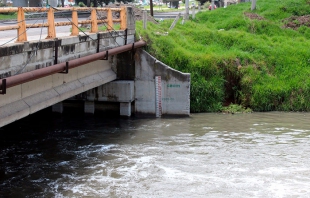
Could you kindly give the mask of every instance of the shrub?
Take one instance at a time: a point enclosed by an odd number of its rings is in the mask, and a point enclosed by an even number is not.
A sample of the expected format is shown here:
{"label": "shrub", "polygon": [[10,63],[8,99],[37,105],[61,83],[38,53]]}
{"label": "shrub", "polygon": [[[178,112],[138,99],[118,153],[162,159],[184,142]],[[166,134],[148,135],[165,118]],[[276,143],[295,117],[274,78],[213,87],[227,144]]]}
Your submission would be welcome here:
{"label": "shrub", "polygon": [[86,7],[86,6],[83,2],[79,2],[78,5],[80,7]]}

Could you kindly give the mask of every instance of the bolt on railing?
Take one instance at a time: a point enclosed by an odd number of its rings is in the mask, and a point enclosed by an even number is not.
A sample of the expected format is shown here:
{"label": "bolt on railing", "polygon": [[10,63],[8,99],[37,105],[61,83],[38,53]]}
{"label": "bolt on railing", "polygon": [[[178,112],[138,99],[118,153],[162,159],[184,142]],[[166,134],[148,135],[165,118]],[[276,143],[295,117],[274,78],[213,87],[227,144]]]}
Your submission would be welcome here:
{"label": "bolt on railing", "polygon": [[[107,30],[109,31],[113,30],[113,23],[116,22],[120,23],[120,30],[124,30],[127,28],[127,24],[126,7],[114,8],[90,8],[86,7],[82,8],[50,8],[28,7],[27,8],[21,7],[15,8],[0,8],[0,13],[12,13],[17,12],[17,25],[12,25],[0,27],[0,31],[11,30],[17,29],[17,38],[16,42],[23,42],[27,41],[27,37],[26,28],[32,28],[47,27],[48,31],[46,39],[52,39],[56,38],[56,33],[55,26],[65,26],[72,25],[72,29],[71,36],[75,36],[79,35],[79,31],[78,24],[91,24],[90,33],[98,33],[98,23],[107,23]],[[26,24],[25,12],[47,12],[47,23],[30,24]],[[55,11],[72,11],[72,20],[69,22],[59,22],[55,23],[54,16]],[[78,21],[78,11],[91,11],[91,15],[90,20]],[[103,11],[107,12],[107,19],[97,19],[97,11]],[[112,12],[120,12],[119,18],[113,18]]]}

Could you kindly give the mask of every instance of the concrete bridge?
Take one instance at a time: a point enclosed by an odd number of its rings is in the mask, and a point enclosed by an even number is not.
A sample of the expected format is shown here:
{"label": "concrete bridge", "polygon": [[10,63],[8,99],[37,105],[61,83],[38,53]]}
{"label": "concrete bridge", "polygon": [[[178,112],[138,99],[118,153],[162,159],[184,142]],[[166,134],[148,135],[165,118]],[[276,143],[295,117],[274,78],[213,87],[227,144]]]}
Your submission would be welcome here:
{"label": "concrete bridge", "polygon": [[[95,14],[98,10],[92,12],[91,20],[77,21],[76,10],[72,10],[72,31],[70,36],[57,37],[55,26],[59,25],[54,23],[51,8],[45,10],[48,14],[48,23],[34,26],[47,27],[47,38],[40,40],[30,40],[27,36],[21,34],[27,26],[32,27],[23,22],[21,7],[17,9],[19,25],[1,27],[0,30],[14,31],[16,35],[16,43],[0,44],[0,127],[4,126],[38,111],[51,106],[53,111],[61,113],[65,111],[63,101],[72,99],[84,101],[84,113],[93,113],[102,105],[107,105],[111,103],[119,104],[119,113],[123,116],[130,116],[134,113],[159,117],[163,115],[177,115],[188,116],[190,112],[190,74],[182,73],[171,68],[157,60],[141,48],[147,44],[143,41],[135,39],[135,23],[133,10],[130,6],[118,9],[105,8],[101,10],[107,12],[108,19],[102,20],[112,28],[115,21],[121,25],[118,31],[109,27],[107,31],[99,32],[96,24],[100,22]],[[86,24],[91,24],[90,32],[86,34],[79,32],[78,24]],[[112,19],[112,11],[123,12],[118,19]]]}

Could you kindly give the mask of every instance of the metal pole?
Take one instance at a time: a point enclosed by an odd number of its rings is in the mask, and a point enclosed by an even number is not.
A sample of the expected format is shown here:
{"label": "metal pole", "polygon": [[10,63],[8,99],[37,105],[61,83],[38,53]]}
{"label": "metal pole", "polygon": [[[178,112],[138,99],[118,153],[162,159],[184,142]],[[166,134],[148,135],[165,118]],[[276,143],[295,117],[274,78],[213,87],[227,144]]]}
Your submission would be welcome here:
{"label": "metal pole", "polygon": [[154,1],[150,0],[150,15],[153,16],[154,16],[153,13],[153,2]]}
{"label": "metal pole", "polygon": [[214,0],[212,0],[211,5],[211,10],[214,10]]}

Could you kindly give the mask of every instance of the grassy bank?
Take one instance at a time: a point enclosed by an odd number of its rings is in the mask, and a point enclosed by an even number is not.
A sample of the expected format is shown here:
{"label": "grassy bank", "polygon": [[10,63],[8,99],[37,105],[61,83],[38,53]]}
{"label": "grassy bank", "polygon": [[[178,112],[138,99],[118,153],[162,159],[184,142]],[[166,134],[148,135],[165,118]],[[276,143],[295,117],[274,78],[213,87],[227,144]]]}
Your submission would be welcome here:
{"label": "grassy bank", "polygon": [[[182,25],[179,20],[173,30],[168,30],[173,20],[165,20],[158,24],[148,24],[148,29],[144,30],[141,22],[137,22],[137,33],[148,42],[147,50],[161,61],[178,70],[191,73],[191,112],[213,112],[222,110],[223,106],[231,103],[240,104],[245,107],[249,107],[255,111],[270,111],[274,110],[287,111],[310,111],[310,55],[309,51],[310,41],[310,32],[309,23],[304,23],[297,18],[289,18],[293,16],[304,16],[310,14],[310,0],[258,0],[256,11],[250,11],[251,3],[242,3],[210,11],[198,13],[195,18],[188,21]],[[289,25],[293,28],[285,28]]]}
{"label": "grassy bank", "polygon": [[17,17],[18,16],[14,13],[10,13],[6,14],[0,14],[0,20],[5,20],[16,19]]}

